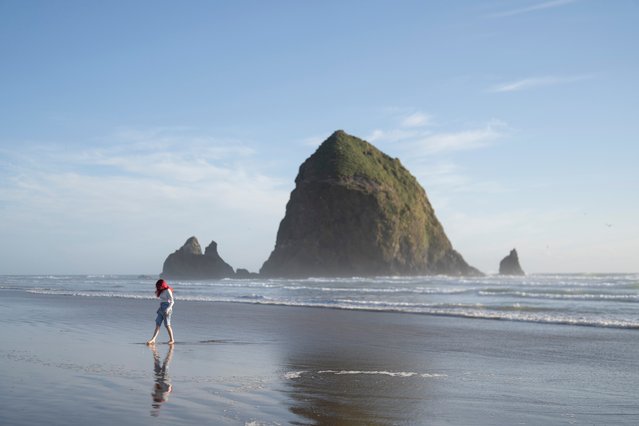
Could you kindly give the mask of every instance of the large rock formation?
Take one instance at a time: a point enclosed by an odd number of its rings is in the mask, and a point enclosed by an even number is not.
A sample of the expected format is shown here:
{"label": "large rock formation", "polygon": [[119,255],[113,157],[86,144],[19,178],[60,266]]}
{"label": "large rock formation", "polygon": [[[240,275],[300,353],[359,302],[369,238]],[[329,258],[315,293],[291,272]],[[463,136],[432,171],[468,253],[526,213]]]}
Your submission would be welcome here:
{"label": "large rock formation", "polygon": [[213,240],[202,255],[201,247],[196,237],[190,237],[181,248],[168,256],[164,263],[163,268],[162,277],[174,279],[215,279],[220,278],[231,277],[235,274],[233,268],[224,261],[219,255],[217,251],[217,243]]}
{"label": "large rock formation", "polygon": [[502,259],[499,266],[499,274],[502,275],[525,275],[525,274],[520,265],[518,255],[516,249],[512,249],[509,255]]}
{"label": "large rock formation", "polygon": [[320,145],[317,151],[302,164],[278,231],[275,248],[261,269],[262,275],[287,277],[328,276],[414,275],[421,274],[475,275],[482,273],[466,263],[460,254],[453,249],[427,198],[425,191],[399,161],[388,156],[367,142],[338,130]]}

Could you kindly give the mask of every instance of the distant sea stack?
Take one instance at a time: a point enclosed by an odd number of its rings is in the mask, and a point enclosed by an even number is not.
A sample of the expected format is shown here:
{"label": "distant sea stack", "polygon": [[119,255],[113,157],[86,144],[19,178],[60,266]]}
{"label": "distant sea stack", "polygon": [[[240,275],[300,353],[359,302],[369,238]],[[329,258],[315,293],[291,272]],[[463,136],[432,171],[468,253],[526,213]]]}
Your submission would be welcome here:
{"label": "distant sea stack", "polygon": [[217,251],[217,243],[213,240],[202,255],[201,247],[196,237],[190,237],[181,248],[168,256],[164,263],[162,275],[163,278],[180,279],[213,279],[231,277],[235,274],[234,269],[223,260],[219,255]]}
{"label": "distant sea stack", "polygon": [[518,253],[517,253],[516,249],[512,249],[509,255],[502,259],[499,266],[499,275],[525,275],[519,263]]}
{"label": "distant sea stack", "polygon": [[457,275],[481,275],[479,271],[466,263],[460,254],[454,250],[434,212],[424,190],[399,161],[388,156],[369,143],[340,130],[332,134],[300,167],[296,182],[278,231],[275,248],[260,270],[261,275],[279,277],[400,275],[436,274]]}

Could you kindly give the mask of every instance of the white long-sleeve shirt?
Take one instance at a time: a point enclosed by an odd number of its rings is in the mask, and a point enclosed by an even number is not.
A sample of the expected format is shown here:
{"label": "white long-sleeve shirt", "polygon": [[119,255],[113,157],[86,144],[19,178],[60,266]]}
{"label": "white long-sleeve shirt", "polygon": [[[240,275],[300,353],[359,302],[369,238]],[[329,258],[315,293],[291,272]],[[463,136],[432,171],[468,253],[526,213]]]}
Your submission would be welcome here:
{"label": "white long-sleeve shirt", "polygon": [[167,309],[168,310],[172,309],[172,308],[174,304],[174,297],[171,289],[167,289],[163,291],[162,291],[159,296],[161,303],[169,303],[169,305]]}

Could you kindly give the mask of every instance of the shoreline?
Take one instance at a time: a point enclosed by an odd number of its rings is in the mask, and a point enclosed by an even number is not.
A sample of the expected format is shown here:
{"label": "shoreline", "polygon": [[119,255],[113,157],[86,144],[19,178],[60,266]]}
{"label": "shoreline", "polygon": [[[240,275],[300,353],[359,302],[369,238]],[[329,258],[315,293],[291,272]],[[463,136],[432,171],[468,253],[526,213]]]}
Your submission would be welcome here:
{"label": "shoreline", "polygon": [[[591,320],[581,319],[546,319],[542,317],[521,318],[501,316],[497,313],[488,314],[484,311],[480,314],[443,312],[426,312],[412,311],[389,307],[377,308],[353,306],[343,307],[326,304],[300,304],[284,302],[267,302],[256,300],[209,300],[198,298],[178,298],[180,303],[220,304],[272,306],[288,308],[315,309],[323,309],[341,311],[380,313],[386,313],[427,316],[442,318],[453,318],[474,320],[500,321],[544,325],[570,326],[626,330],[639,330],[639,325],[633,322],[621,322],[617,320],[610,320],[607,324]],[[107,294],[79,294],[73,291],[55,291],[41,290],[37,291],[6,287],[0,290],[16,291],[36,295],[87,298],[99,298],[125,300],[156,300],[155,296],[151,295],[146,296]]]}

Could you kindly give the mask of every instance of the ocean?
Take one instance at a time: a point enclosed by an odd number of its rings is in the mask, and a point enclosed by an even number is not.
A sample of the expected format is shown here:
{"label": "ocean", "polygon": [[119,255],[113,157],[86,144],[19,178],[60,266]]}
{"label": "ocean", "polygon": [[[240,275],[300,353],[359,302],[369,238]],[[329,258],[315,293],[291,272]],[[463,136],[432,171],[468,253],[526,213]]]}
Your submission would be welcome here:
{"label": "ocean", "polygon": [[334,279],[170,281],[176,296],[173,321],[176,345],[167,345],[168,334],[162,329],[156,345],[145,346],[153,331],[158,302],[154,295],[155,276],[92,275],[56,276],[0,276],[0,311],[3,323],[0,351],[0,416],[3,425],[26,426],[36,424],[66,425],[238,425],[327,424],[406,425],[565,425],[580,424],[639,425],[639,404],[636,400],[638,378],[639,274],[544,274],[521,277],[389,277]]}
{"label": "ocean", "polygon": [[[521,277],[491,275],[482,277],[451,277],[439,276],[350,278],[266,279],[233,279],[188,281],[180,280],[170,281],[178,301],[221,302],[390,312],[538,323],[633,329],[639,328],[639,274],[534,274]],[[117,275],[34,275],[30,276],[0,276],[0,289],[17,290],[35,294],[62,295],[79,298],[93,297],[139,299],[155,299],[153,292],[156,277]]]}

